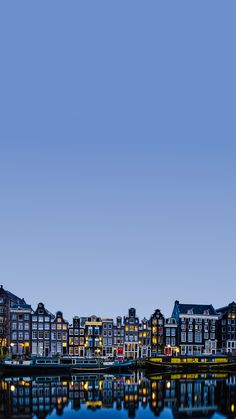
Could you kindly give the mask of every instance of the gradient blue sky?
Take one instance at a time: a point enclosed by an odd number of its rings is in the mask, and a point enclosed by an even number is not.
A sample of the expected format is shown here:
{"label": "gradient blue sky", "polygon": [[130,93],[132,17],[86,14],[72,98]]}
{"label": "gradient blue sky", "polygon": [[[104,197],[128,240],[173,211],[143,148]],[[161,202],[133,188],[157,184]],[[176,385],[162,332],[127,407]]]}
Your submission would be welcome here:
{"label": "gradient blue sky", "polygon": [[171,314],[174,301],[210,303],[217,307],[236,299],[236,221],[236,147],[235,134],[236,110],[235,1],[179,1],[106,1],[26,2],[2,2],[0,7],[0,275],[2,284],[35,306],[42,300],[52,312],[61,309],[69,320],[76,314],[113,316],[126,314],[128,307],[135,306],[140,316],[149,316],[157,306],[167,315]]}

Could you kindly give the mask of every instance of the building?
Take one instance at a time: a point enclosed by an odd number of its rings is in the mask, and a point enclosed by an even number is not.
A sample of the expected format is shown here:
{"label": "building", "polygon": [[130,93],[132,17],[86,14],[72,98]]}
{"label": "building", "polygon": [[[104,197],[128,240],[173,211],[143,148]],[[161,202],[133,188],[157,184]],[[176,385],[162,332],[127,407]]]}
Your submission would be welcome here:
{"label": "building", "polygon": [[145,317],[141,322],[139,326],[139,358],[146,358],[151,356],[151,328],[149,324],[149,322]]}
{"label": "building", "polygon": [[102,356],[105,357],[113,357],[113,319],[107,318],[102,318]]}
{"label": "building", "polygon": [[94,315],[91,316],[86,319],[85,324],[85,356],[90,357],[100,357],[102,354],[102,322],[101,318]]}
{"label": "building", "polygon": [[178,340],[178,327],[176,319],[172,318],[168,318],[165,320],[164,329],[164,354],[169,355],[169,356],[176,355],[176,357],[179,353]]}
{"label": "building", "polygon": [[43,303],[39,303],[36,310],[32,315],[32,356],[51,356],[51,330],[52,332],[51,325],[53,320],[55,316],[46,309]]}
{"label": "building", "polygon": [[236,304],[233,300],[233,302],[224,307],[220,308],[216,310],[219,316],[217,337],[218,335],[218,347],[221,352],[225,353],[229,353],[236,354]]}
{"label": "building", "polygon": [[68,332],[68,340],[69,354],[70,356],[83,357],[85,356],[85,323],[86,319],[75,316],[72,323],[69,327]]}
{"label": "building", "polygon": [[30,305],[21,302],[21,306],[16,303],[12,303],[10,310],[10,341],[11,339],[10,346],[12,355],[24,355],[29,356],[31,353],[31,319],[32,309]]}
{"label": "building", "polygon": [[217,338],[216,331],[218,316],[218,314],[212,305],[184,304],[180,304],[179,301],[175,301],[172,317],[176,320],[178,327],[178,338],[181,355],[195,355],[204,353],[207,354],[215,354],[217,350]]}
{"label": "building", "polygon": [[152,356],[154,356],[158,354],[163,353],[164,347],[164,322],[165,320],[163,315],[159,309],[156,309],[150,319],[151,335],[151,350]]}
{"label": "building", "polygon": [[113,353],[114,357],[118,356],[123,356],[124,352],[124,327],[122,322],[122,318],[123,317],[119,316],[116,318],[116,322],[113,326]]}
{"label": "building", "polygon": [[10,352],[11,335],[10,324],[10,309],[13,305],[17,304],[18,306],[25,305],[25,300],[4,289],[2,285],[0,287],[0,355],[3,354]]}
{"label": "building", "polygon": [[51,354],[52,356],[59,355],[67,355],[68,353],[68,322],[64,320],[62,311],[58,311],[55,317],[52,321],[51,326]]}
{"label": "building", "polygon": [[136,311],[135,308],[130,308],[128,311],[128,316],[124,316],[124,353],[125,357],[130,357],[134,359],[138,358],[139,350],[139,319],[136,315]]}

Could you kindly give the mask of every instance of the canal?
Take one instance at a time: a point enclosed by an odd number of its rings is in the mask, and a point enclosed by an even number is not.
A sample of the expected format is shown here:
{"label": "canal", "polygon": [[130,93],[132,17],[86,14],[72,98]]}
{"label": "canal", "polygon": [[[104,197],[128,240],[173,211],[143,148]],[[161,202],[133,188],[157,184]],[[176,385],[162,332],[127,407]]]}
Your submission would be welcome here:
{"label": "canal", "polygon": [[101,376],[95,375],[65,377],[2,377],[0,384],[0,419],[19,418],[75,418],[79,417],[90,418],[114,418],[123,417],[150,418],[158,415],[164,419],[176,417],[223,417],[236,418],[236,376],[227,373],[211,374],[157,375],[147,376],[139,371],[131,375],[105,375]]}

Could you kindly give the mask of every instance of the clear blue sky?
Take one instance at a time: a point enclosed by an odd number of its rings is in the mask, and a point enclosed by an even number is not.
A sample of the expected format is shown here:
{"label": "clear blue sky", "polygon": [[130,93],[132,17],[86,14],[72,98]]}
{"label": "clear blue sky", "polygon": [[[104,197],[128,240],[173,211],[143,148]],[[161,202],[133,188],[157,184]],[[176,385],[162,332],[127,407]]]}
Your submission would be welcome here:
{"label": "clear blue sky", "polygon": [[236,299],[236,194],[236,108],[235,1],[168,1],[72,1],[25,2],[2,2],[0,7],[0,275],[2,284],[34,305],[42,300],[52,312],[61,309],[69,320],[76,314],[113,316],[126,314],[128,307],[135,306],[140,316],[149,316],[157,307],[170,316],[174,301],[210,303],[217,307]]}

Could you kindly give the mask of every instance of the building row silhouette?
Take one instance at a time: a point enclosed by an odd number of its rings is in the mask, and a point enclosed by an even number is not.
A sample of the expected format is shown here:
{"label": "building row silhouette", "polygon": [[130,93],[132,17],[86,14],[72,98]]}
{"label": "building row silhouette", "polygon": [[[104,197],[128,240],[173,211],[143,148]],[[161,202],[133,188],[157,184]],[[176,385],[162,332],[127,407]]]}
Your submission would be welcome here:
{"label": "building row silhouette", "polygon": [[43,303],[39,303],[35,310],[21,298],[6,290],[1,285],[0,290],[0,350],[2,355],[22,356],[46,356],[103,357],[119,357],[144,358],[161,354],[176,356],[180,355],[213,354],[220,352],[225,353],[236,354],[236,303],[233,302],[221,308],[215,309],[212,305],[190,304],[183,304],[175,300],[172,315],[166,318],[159,309],[156,309],[150,317],[140,320],[134,308],[130,308],[125,316],[118,316],[115,320],[111,318],[103,318],[93,315],[85,317],[75,316],[70,323],[65,319],[62,312],[58,311],[54,314],[49,311]]}

